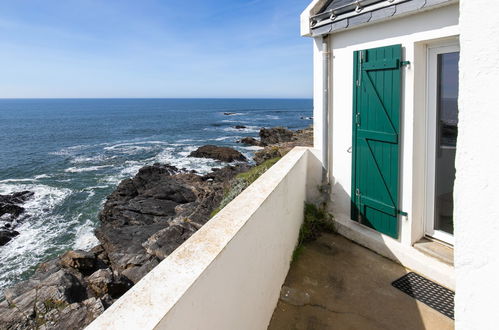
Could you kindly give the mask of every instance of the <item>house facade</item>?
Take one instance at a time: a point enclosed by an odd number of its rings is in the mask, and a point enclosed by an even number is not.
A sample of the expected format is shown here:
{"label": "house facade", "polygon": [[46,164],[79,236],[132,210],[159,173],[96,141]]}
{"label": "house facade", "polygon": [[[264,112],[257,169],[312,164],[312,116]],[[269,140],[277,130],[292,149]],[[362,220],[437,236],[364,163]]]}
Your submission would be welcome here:
{"label": "house facade", "polygon": [[[498,199],[497,139],[490,120],[497,119],[497,93],[485,91],[497,83],[498,60],[497,19],[491,13],[499,9],[499,3],[489,1],[427,0],[318,0],[312,2],[301,15],[301,35],[313,38],[314,84],[314,148],[321,150],[321,159],[327,171],[329,187],[328,207],[334,217],[341,234],[435,281],[456,291],[456,325],[460,328],[490,328],[491,324],[476,305],[487,309],[490,292],[499,292],[497,283],[491,288],[481,287],[483,280],[498,272],[498,263],[489,251],[498,249],[495,236],[499,228],[491,218],[498,217],[492,201]],[[480,200],[487,194],[490,204]]]}

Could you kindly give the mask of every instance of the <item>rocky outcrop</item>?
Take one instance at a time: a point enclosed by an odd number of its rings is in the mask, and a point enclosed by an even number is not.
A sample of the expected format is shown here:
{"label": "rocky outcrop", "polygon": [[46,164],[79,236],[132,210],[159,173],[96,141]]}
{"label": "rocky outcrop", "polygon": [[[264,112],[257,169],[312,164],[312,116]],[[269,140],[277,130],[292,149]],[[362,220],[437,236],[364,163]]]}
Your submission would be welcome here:
{"label": "rocky outcrop", "polygon": [[21,191],[23,192],[18,192],[7,195],[0,195],[0,246],[7,244],[10,240],[20,234],[15,229],[20,222],[25,219],[22,216],[26,210],[21,206],[35,194],[29,191]]}
{"label": "rocky outcrop", "polygon": [[232,148],[227,147],[223,147],[212,145],[205,145],[190,153],[189,157],[208,158],[219,160],[224,162],[243,161],[247,161],[246,157],[236,150]]}
{"label": "rocky outcrop", "polygon": [[246,144],[244,145],[258,146],[262,146],[262,143],[258,140],[252,137],[245,137],[240,140],[236,141],[239,143]]}
{"label": "rocky outcrop", "polygon": [[293,131],[278,127],[279,128],[265,129],[261,129],[260,134],[261,140],[267,144],[270,141],[279,141],[266,146],[264,149],[256,152],[254,158],[255,163],[258,165],[269,159],[283,156],[293,148],[296,146],[313,146],[313,129],[309,128],[301,130]]}
{"label": "rocky outcrop", "polygon": [[259,133],[261,143],[264,145],[269,145],[276,144],[284,142],[288,142],[292,140],[294,134],[291,130],[281,127],[275,127],[273,128],[262,128]]}
{"label": "rocky outcrop", "polygon": [[[227,166],[202,176],[167,165],[156,164],[141,168],[136,176],[122,181],[106,201],[100,214],[100,224],[95,232],[100,244],[88,251],[69,251],[57,258],[40,265],[29,279],[4,291],[5,299],[0,302],[0,329],[81,329],[87,325],[208,221],[212,213],[220,204],[224,195],[238,174],[249,170],[251,166],[243,163],[235,166]],[[306,133],[292,135],[291,141],[278,144],[276,150],[286,150],[294,143],[305,143],[303,138]],[[227,161],[240,160],[242,155],[233,153],[233,149],[228,148],[234,156],[223,159]],[[26,194],[13,196],[8,198],[25,198]],[[270,156],[268,151],[262,157]]]}
{"label": "rocky outcrop", "polygon": [[39,266],[31,278],[5,290],[5,300],[0,303],[0,324],[7,329],[76,329],[83,328],[151,270],[209,220],[212,211],[218,206],[229,183],[237,174],[248,170],[250,166],[243,164],[217,169],[204,176],[193,174],[168,165],[155,164],[141,168],[135,177],[122,181],[116,189],[107,199],[100,214],[100,224],[95,233],[101,244],[88,251],[68,251],[60,257]]}

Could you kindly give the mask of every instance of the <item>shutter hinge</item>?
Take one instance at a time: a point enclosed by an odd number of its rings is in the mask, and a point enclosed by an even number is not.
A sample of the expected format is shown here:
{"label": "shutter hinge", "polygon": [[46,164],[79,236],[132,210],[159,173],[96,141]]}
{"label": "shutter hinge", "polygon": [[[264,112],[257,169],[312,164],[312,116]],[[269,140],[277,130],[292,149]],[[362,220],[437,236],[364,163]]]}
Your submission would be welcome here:
{"label": "shutter hinge", "polygon": [[410,66],[411,64],[411,62],[409,61],[401,61],[400,66],[402,67],[406,66]]}

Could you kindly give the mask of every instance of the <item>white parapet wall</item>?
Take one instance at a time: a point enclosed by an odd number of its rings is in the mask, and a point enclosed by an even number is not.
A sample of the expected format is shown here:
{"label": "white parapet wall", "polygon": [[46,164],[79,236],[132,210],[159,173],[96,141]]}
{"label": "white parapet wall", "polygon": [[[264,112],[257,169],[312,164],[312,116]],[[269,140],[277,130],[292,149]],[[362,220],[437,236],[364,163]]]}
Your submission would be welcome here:
{"label": "white parapet wall", "polygon": [[212,329],[223,330],[266,329],[278,300],[281,287],[287,274],[303,217],[304,202],[316,197],[321,177],[321,164],[316,156],[316,151],[308,148],[297,147],[292,150],[244,191],[148,274],[92,323],[86,328],[90,330],[101,329],[173,329],[177,330]]}

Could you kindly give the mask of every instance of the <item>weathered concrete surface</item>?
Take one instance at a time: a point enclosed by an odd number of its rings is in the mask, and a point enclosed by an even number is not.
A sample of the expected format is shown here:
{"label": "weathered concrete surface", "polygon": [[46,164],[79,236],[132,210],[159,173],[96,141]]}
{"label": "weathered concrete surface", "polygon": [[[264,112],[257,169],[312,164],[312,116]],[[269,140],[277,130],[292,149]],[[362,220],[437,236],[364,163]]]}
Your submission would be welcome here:
{"label": "weathered concrete surface", "polygon": [[454,321],[392,287],[391,283],[409,271],[403,267],[338,235],[332,234],[323,234],[318,240],[305,245],[302,253],[292,265],[281,292],[281,296],[268,329],[272,330],[291,329],[301,330],[368,329],[435,329],[442,330],[454,328]]}

